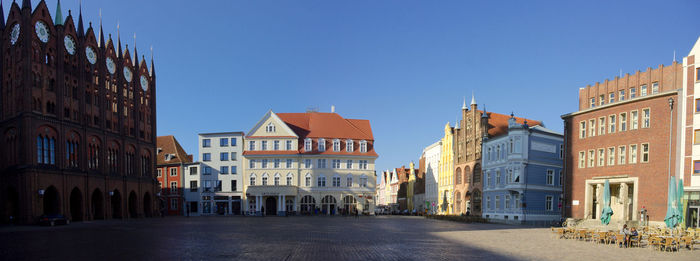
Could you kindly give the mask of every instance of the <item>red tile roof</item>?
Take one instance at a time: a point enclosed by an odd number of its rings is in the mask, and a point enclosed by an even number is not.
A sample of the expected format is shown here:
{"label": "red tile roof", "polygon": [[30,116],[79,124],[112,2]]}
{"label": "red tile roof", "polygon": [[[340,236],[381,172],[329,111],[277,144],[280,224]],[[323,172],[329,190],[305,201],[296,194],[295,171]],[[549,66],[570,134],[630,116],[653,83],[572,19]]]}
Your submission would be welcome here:
{"label": "red tile roof", "polygon": [[[157,165],[163,165],[184,163],[188,163],[192,162],[192,155],[188,155],[185,151],[177,141],[171,134],[167,136],[157,136],[157,148],[161,149],[159,153],[157,153]],[[165,159],[165,154],[172,154],[175,156],[168,161],[165,160]]]}
{"label": "red tile roof", "polygon": [[[494,137],[502,135],[506,133],[508,129],[508,121],[512,116],[493,112],[486,112],[490,119],[488,120],[489,128],[488,133],[490,137]],[[532,126],[541,125],[541,121],[532,120],[519,117],[515,117],[517,123],[523,124],[526,119],[528,126]],[[479,110],[479,111],[483,116],[483,111]]]}

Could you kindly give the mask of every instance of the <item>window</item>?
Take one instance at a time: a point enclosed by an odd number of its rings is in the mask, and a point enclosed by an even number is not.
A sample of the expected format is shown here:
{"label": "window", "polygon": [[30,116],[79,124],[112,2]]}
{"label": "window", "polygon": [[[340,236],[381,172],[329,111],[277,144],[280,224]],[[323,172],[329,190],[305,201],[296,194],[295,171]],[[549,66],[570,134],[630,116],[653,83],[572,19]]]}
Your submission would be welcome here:
{"label": "window", "polygon": [[334,176],[332,179],[332,186],[335,187],[340,187],[340,180],[341,180],[339,176]]}
{"label": "window", "polygon": [[486,175],[486,183],[490,186],[494,185],[493,184],[491,178],[491,173],[487,172]]}
{"label": "window", "polygon": [[177,183],[176,181],[172,181],[171,183],[170,181],[170,189],[173,190],[177,190]]}
{"label": "window", "polygon": [[360,142],[360,152],[365,153],[367,152],[367,141],[363,140],[361,141]]}
{"label": "window", "polygon": [[595,119],[591,119],[590,121],[589,119],[589,136],[592,137],[596,135],[596,131],[595,124],[596,120]]}
{"label": "window", "polygon": [[647,95],[647,85],[642,85],[640,88],[640,96],[642,97]]}
{"label": "window", "polygon": [[261,166],[261,168],[267,168],[268,166],[268,161],[270,160],[266,159],[262,159]]}
{"label": "window", "polygon": [[337,169],[341,168],[340,167],[340,164],[341,160],[333,159],[332,162],[332,168]]}
{"label": "window", "polygon": [[488,209],[489,209],[493,208],[491,206],[491,200],[490,196],[487,196],[486,199],[486,205]]}
{"label": "window", "polygon": [[231,174],[237,174],[237,166],[232,166],[230,167],[231,171]]}
{"label": "window", "polygon": [[267,184],[268,178],[267,174],[263,174],[262,178],[262,182],[261,184],[262,186],[266,186],[268,183]]}
{"label": "window", "polygon": [[310,138],[306,138],[308,139],[305,139],[305,151],[310,152],[308,151],[312,151],[312,140]]}
{"label": "window", "polygon": [[635,98],[636,96],[636,90],[633,86],[631,89],[630,87],[630,98]]}
{"label": "window", "polygon": [[203,153],[203,156],[202,154],[203,161],[211,161],[211,154],[209,153]]}
{"label": "window", "polygon": [[511,204],[510,197],[509,195],[506,195],[504,196],[505,200],[504,208],[509,209],[507,208],[511,208]]}
{"label": "window", "polygon": [[598,120],[598,124],[599,130],[598,135],[604,135],[606,131],[605,124],[606,126],[606,117],[600,117]]}
{"label": "window", "polygon": [[549,185],[554,185],[554,170],[547,170],[546,177],[546,184]]}
{"label": "window", "polygon": [[360,178],[360,187],[367,187],[367,176],[366,176],[363,174]]}
{"label": "window", "polygon": [[325,176],[319,176],[317,182],[317,186],[320,187],[325,187],[326,183],[326,181]]}
{"label": "window", "polygon": [[368,169],[368,161],[366,160],[360,160],[359,163],[359,169],[364,169],[364,170]]}
{"label": "window", "polygon": [[346,139],[346,152],[353,152],[354,150],[354,141],[352,139],[348,139],[347,141]]}
{"label": "window", "polygon": [[595,150],[589,150],[589,162],[588,167],[595,167]]}
{"label": "window", "polygon": [[215,181],[216,185],[216,186],[214,191],[218,192],[222,191],[222,182],[221,180],[217,180]]}
{"label": "window", "polygon": [[[586,123],[585,121],[581,121],[580,124],[580,129],[579,127],[580,134],[580,138],[585,138],[586,136]],[[500,154],[499,152],[498,154]]]}
{"label": "window", "polygon": [[209,139],[203,139],[202,142],[202,147],[211,147],[211,140]]}
{"label": "window", "polygon": [[190,172],[190,175],[197,175],[197,167],[191,167],[189,168]]}
{"label": "window", "polygon": [[228,146],[228,140],[229,142],[228,138],[220,138],[220,147],[224,147]]}
{"label": "window", "polygon": [[287,186],[291,186],[292,184],[293,179],[293,175],[291,173],[287,175],[286,180],[286,184]]}
{"label": "window", "polygon": [[261,141],[261,150],[267,150],[267,142],[268,141],[265,140]]}
{"label": "window", "polygon": [[595,106],[595,98],[590,98],[590,108],[594,108]]}
{"label": "window", "polygon": [[609,92],[609,103],[613,103],[615,100],[615,95],[612,91],[610,94]]}
{"label": "window", "polygon": [[305,185],[306,187],[310,187],[311,185],[311,175],[309,174],[308,173],[305,177]]}
{"label": "window", "polygon": [[308,168],[307,169],[312,167],[312,160],[310,159],[305,159],[304,162],[304,168]]}
{"label": "window", "polygon": [[696,114],[698,112],[700,112],[700,99],[696,99],[695,102],[695,110]]}
{"label": "window", "polygon": [[271,123],[269,123],[266,127],[266,132],[269,133],[275,132],[275,125]]}
{"label": "window", "polygon": [[563,184],[563,177],[564,173],[563,175],[562,171],[559,171],[559,183],[558,183],[561,187]]}
{"label": "window", "polygon": [[292,141],[290,140],[288,140],[284,143],[286,143],[285,150],[290,151],[288,150],[292,150]]}
{"label": "window", "polygon": [[659,86],[658,82],[653,82],[652,85],[652,94],[655,94],[659,92]]}
{"label": "window", "polygon": [[618,96],[619,101],[624,101],[625,99],[625,90],[620,90],[619,93],[619,98]]}
{"label": "window", "polygon": [[698,68],[696,68],[696,81],[700,81],[700,67]]}
{"label": "window", "polygon": [[694,130],[694,143],[692,144],[700,144],[700,129],[696,130]]}
{"label": "window", "polygon": [[599,104],[600,106],[604,105],[605,97],[605,95],[600,95],[599,98]]}
{"label": "window", "polygon": [[255,175],[251,175],[250,178],[250,186],[255,186],[256,184],[256,179]]}
{"label": "window", "polygon": [[353,160],[347,160],[346,164],[346,168],[348,169],[352,169],[353,167]]}
{"label": "window", "polygon": [[318,159],[317,162],[317,167],[320,168],[326,168],[326,159]]}
{"label": "window", "polygon": [[630,156],[629,163],[632,164],[637,163],[637,145],[635,144],[631,144],[633,145],[629,145],[629,150]]}
{"label": "window", "polygon": [[560,144],[560,148],[559,152],[560,152],[559,158],[562,159],[564,158],[564,145],[562,144]]}
{"label": "window", "polygon": [[252,168],[256,168],[256,160],[252,159],[249,161],[249,168],[254,169]]}
{"label": "window", "polygon": [[237,191],[237,181],[235,180],[231,180],[231,191]]}
{"label": "window", "polygon": [[228,161],[228,155],[230,155],[226,152],[221,152],[220,155],[220,161]]}
{"label": "window", "polygon": [[581,151],[579,153],[579,166],[577,167],[581,168],[585,168],[585,164],[586,160],[585,155],[586,157],[585,152]]}
{"label": "window", "polygon": [[171,168],[170,171],[170,176],[177,176],[177,168]]}
{"label": "window", "polygon": [[496,209],[500,209],[500,196],[495,196],[495,207]]}
{"label": "window", "polygon": [[235,152],[231,152],[231,161],[236,161],[237,159],[237,153]]}
{"label": "window", "polygon": [[221,166],[220,169],[220,174],[228,174],[229,170],[229,167],[227,166]]}
{"label": "window", "polygon": [[255,149],[255,141],[249,141],[249,150],[254,151]]}
{"label": "window", "polygon": [[615,151],[615,147],[611,147],[609,148],[608,149],[608,165],[611,166],[615,165],[615,158],[616,154]]}
{"label": "window", "polygon": [[278,174],[277,173],[274,177],[274,184],[275,186],[279,186],[280,184],[280,175]]}
{"label": "window", "polygon": [[609,118],[609,133],[614,133],[616,130],[616,115],[610,115]]}
{"label": "window", "polygon": [[207,166],[205,166],[203,170],[203,175],[211,175],[212,173],[212,168]]}
{"label": "window", "polygon": [[693,174],[700,174],[700,161],[694,161],[693,164]]}
{"label": "window", "polygon": [[630,112],[631,122],[631,124],[630,129],[633,130],[638,129],[638,111],[635,110]]}
{"label": "window", "polygon": [[157,177],[162,177],[162,171],[163,170],[159,169],[157,171]]}
{"label": "window", "polygon": [[516,194],[514,197],[515,204],[515,208],[521,208],[520,199],[520,194]]}
{"label": "window", "polygon": [[352,187],[353,183],[353,179],[351,174],[348,174],[347,177],[346,182],[346,186],[348,187]]}
{"label": "window", "polygon": [[277,151],[278,150],[280,149],[280,142],[279,140],[275,140],[273,143],[273,150]]}
{"label": "window", "polygon": [[281,160],[279,159],[274,159],[274,168],[280,168],[280,164]]}
{"label": "window", "polygon": [[648,108],[642,110],[643,113],[642,114],[643,119],[642,124],[642,128],[649,128],[650,126],[650,109]]}
{"label": "window", "polygon": [[640,162],[645,163],[649,162],[649,145],[648,143],[645,143],[641,144],[641,158]]}
{"label": "window", "polygon": [[605,149],[598,149],[598,167],[600,167],[605,166]]}
{"label": "window", "polygon": [[618,164],[626,164],[626,146],[619,146],[618,151],[619,156],[618,159]]}
{"label": "window", "polygon": [[620,123],[620,131],[626,131],[627,129],[627,113],[620,113],[619,119]]}
{"label": "window", "polygon": [[204,184],[204,191],[211,191],[212,185],[211,181],[210,180],[206,180]]}
{"label": "window", "polygon": [[335,152],[339,152],[340,150],[340,141],[338,139],[334,139],[333,142],[333,151]]}
{"label": "window", "polygon": [[195,181],[190,181],[190,192],[197,192],[198,190],[198,183],[195,179]]}
{"label": "window", "polygon": [[291,159],[286,159],[286,168],[292,168],[292,166],[293,160]]}
{"label": "window", "polygon": [[235,138],[231,138],[231,146],[236,146],[237,144],[237,139]]}
{"label": "window", "polygon": [[322,138],[318,140],[318,150],[322,152],[325,151],[325,139],[322,139]]}
{"label": "window", "polygon": [[546,211],[553,211],[553,197],[551,196],[546,196],[545,207]]}

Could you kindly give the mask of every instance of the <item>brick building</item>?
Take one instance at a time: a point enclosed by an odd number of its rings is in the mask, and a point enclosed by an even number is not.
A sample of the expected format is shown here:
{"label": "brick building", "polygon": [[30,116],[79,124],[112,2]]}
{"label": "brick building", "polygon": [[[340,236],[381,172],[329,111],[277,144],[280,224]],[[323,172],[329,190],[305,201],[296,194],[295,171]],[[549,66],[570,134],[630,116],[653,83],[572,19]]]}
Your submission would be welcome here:
{"label": "brick building", "polygon": [[43,214],[62,214],[72,221],[117,218],[151,216],[154,212],[156,182],[153,172],[154,167],[156,123],[155,72],[152,58],[150,70],[144,59],[139,60],[135,48],[133,58],[128,49],[123,50],[118,37],[116,44],[109,36],[106,42],[101,26],[97,38],[91,23],[85,30],[81,13],[77,20],[77,29],[71,12],[64,20],[58,3],[53,20],[44,0],[33,10],[30,0],[23,0],[21,8],[15,1],[11,5],[6,23],[3,9],[0,2],[0,72],[0,135],[4,135],[0,142],[0,207],[0,221],[5,222],[33,223]]}
{"label": "brick building", "polygon": [[184,176],[185,166],[192,162],[192,155],[188,155],[173,135],[161,136],[157,137],[157,160],[156,164],[157,178],[160,190],[160,201],[161,210],[168,215],[183,215],[184,205],[184,195],[183,191],[184,185]]}
{"label": "brick building", "polygon": [[[675,175],[677,165],[669,162],[669,157],[676,158],[678,154],[676,150],[669,151],[669,142],[676,148],[682,148],[676,138],[680,135],[678,127],[679,115],[677,108],[684,106],[684,102],[678,99],[682,77],[680,64],[674,62],[669,66],[661,66],[610,80],[580,89],[578,111],[563,115],[564,124],[566,154],[564,166],[565,178],[564,216],[576,219],[593,220],[598,219],[603,206],[603,183],[609,179],[611,186],[611,207],[614,212],[612,220],[617,223],[640,220],[640,209],[647,208],[650,221],[663,221],[666,213],[668,182],[668,175]],[[668,103],[671,99],[675,102],[672,111]]]}

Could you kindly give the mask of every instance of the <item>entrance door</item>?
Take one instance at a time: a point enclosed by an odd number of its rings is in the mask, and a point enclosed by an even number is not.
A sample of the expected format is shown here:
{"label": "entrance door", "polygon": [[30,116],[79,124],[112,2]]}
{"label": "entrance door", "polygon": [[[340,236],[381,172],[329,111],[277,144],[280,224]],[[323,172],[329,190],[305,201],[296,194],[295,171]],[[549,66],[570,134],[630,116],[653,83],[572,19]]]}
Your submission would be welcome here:
{"label": "entrance door", "polygon": [[266,215],[277,215],[277,203],[275,197],[269,196],[271,197],[267,197],[265,205],[265,209]]}
{"label": "entrance door", "polygon": [[700,207],[688,207],[688,212],[686,218],[686,226],[690,228],[690,227],[694,227],[695,228],[700,227],[700,221],[699,217],[700,211]]}

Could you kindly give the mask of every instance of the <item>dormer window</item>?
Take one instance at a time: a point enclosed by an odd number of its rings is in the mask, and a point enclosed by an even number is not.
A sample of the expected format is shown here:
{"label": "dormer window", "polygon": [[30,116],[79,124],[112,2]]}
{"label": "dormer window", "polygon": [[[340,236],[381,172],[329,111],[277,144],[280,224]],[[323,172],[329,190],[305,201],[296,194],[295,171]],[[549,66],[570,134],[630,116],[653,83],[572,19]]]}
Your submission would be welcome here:
{"label": "dormer window", "polygon": [[174,154],[165,154],[165,161],[170,161],[172,159],[173,155]]}
{"label": "dormer window", "polygon": [[361,141],[360,142],[360,152],[365,153],[367,152],[367,141],[363,140]]}
{"label": "dormer window", "polygon": [[304,150],[308,152],[312,151],[312,140],[310,138],[306,138],[304,142],[305,146],[304,144]]}
{"label": "dormer window", "polygon": [[334,139],[333,142],[333,151],[335,152],[339,152],[340,150],[340,141],[338,139]]}
{"label": "dormer window", "polygon": [[157,154],[160,154],[162,152],[162,148],[157,148]]}
{"label": "dormer window", "polygon": [[354,143],[352,139],[348,139],[347,141],[346,139],[346,151],[349,152],[353,152],[354,150]]}
{"label": "dormer window", "polygon": [[266,127],[266,131],[267,133],[271,133],[275,132],[275,126],[271,123],[269,123]]}
{"label": "dormer window", "polygon": [[325,151],[325,139],[322,138],[318,140],[318,150],[321,151]]}

